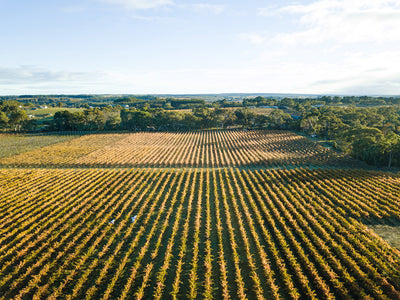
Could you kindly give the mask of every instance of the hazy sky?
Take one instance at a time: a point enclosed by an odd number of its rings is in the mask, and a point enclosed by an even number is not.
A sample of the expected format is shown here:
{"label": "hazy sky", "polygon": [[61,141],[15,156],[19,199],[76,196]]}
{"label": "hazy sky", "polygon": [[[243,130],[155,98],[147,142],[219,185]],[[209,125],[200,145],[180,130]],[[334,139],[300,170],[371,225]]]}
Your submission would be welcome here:
{"label": "hazy sky", "polygon": [[400,0],[322,0],[276,1],[210,0],[206,1],[172,0],[0,0],[0,94],[97,93],[211,93],[234,92],[363,94],[400,94]]}

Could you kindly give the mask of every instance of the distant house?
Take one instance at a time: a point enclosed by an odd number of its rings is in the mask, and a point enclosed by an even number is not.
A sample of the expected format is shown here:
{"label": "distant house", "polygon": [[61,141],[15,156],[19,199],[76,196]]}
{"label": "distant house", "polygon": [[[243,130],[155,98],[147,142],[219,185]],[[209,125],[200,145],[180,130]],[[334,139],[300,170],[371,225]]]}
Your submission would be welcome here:
{"label": "distant house", "polygon": [[28,117],[32,119],[33,117],[34,119],[34,115],[29,114]]}

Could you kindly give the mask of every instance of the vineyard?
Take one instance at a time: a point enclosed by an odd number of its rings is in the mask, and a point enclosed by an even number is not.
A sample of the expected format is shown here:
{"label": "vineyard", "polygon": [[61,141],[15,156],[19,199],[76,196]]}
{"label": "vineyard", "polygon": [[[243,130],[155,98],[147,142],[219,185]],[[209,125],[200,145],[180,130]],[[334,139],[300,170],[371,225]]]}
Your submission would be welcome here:
{"label": "vineyard", "polygon": [[178,133],[165,132],[120,134],[95,134],[82,136],[72,140],[43,147],[0,159],[0,165],[24,167],[32,166],[85,167],[224,167],[293,167],[310,166],[359,167],[364,165],[325,147],[320,146],[304,137],[286,131],[243,131],[232,130],[228,131],[205,131]]}
{"label": "vineyard", "polygon": [[0,157],[6,157],[29,151],[36,149],[70,140],[76,138],[76,136],[68,135],[25,135],[21,134],[17,135],[6,134],[2,134],[0,137]]}
{"label": "vineyard", "polygon": [[204,299],[400,299],[400,250],[380,237],[371,228],[384,225],[396,231],[400,226],[400,176],[390,173],[351,168],[356,162],[292,133],[265,131],[206,131],[181,133],[145,133],[85,135],[2,157],[1,163],[8,167],[0,169],[0,299]]}

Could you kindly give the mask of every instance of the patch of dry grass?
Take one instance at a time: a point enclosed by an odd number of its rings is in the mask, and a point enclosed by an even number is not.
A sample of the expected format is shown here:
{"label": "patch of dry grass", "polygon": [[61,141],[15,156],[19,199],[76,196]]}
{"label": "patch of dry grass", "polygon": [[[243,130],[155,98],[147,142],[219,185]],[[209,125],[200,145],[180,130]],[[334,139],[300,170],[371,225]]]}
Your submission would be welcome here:
{"label": "patch of dry grass", "polygon": [[370,225],[369,228],[371,229],[382,238],[388,242],[391,245],[399,249],[400,249],[400,224],[399,226],[381,225]]}

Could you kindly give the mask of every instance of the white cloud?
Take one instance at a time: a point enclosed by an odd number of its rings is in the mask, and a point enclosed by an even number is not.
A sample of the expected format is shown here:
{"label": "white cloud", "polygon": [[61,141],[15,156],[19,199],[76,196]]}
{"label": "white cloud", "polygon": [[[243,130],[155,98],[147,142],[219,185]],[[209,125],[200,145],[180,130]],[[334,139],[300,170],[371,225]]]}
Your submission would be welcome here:
{"label": "white cloud", "polygon": [[316,81],[310,84],[308,88],[309,90],[324,91],[325,93],[334,94],[363,95],[399,95],[400,85],[400,73],[390,75],[378,74],[374,74],[374,72],[361,73],[356,76],[339,77],[335,79],[331,79]]}
{"label": "white cloud", "polygon": [[276,6],[270,6],[266,7],[258,8],[258,15],[263,16],[273,16],[279,14],[279,13],[281,9]]}
{"label": "white cloud", "polygon": [[121,6],[127,9],[134,10],[150,9],[160,7],[171,5],[175,3],[171,0],[97,0],[99,1],[110,4]]}
{"label": "white cloud", "polygon": [[100,72],[58,71],[50,70],[35,66],[18,66],[20,67],[10,68],[0,67],[0,89],[2,94],[34,94],[57,93],[93,93],[100,89],[109,79],[107,74]]}
{"label": "white cloud", "polygon": [[222,13],[225,9],[225,6],[223,5],[218,5],[206,3],[196,3],[198,4],[193,4],[193,8],[198,11],[211,12],[209,13],[218,14]]}
{"label": "white cloud", "polygon": [[319,63],[312,66],[308,66],[307,74],[311,79],[308,84],[309,90],[324,91],[329,93],[350,94],[399,94],[400,80],[400,59],[397,52],[393,51],[385,51],[377,54],[367,54],[360,52],[350,54],[339,64],[332,62]]}
{"label": "white cloud", "polygon": [[267,40],[266,36],[262,34],[252,33],[241,33],[240,35],[239,33],[239,37],[244,40],[254,44],[261,44]]}
{"label": "white cloud", "polygon": [[[313,93],[318,94],[325,93],[348,94],[399,94],[400,82],[400,59],[394,62],[392,67],[386,65],[379,68],[385,57],[395,58],[396,52],[387,52],[376,56],[368,56],[358,53],[353,56],[353,65],[335,65],[329,62],[311,65],[300,62],[286,62],[280,59],[262,63],[255,61],[250,64],[225,68],[195,68],[156,70],[146,72],[118,70],[100,72],[83,72],[51,71],[35,67],[21,67],[13,69],[0,68],[0,89],[2,94],[34,94],[63,93],[67,94],[78,93],[124,93],[128,94],[167,93],[209,93],[232,92],[266,92],[289,93]],[[360,62],[373,61],[370,65],[361,67]]]}
{"label": "white cloud", "polygon": [[300,43],[303,44],[315,44],[327,41],[341,43],[377,42],[396,41],[400,41],[400,2],[392,0],[354,0],[350,1],[342,0],[322,0],[304,5],[291,5],[282,7],[278,9],[265,8],[259,9],[260,15],[269,15],[273,14],[277,15],[290,14],[292,17],[298,15],[297,20],[300,30],[295,31],[278,35],[275,40],[292,45]]}
{"label": "white cloud", "polygon": [[93,77],[94,73],[84,72],[53,71],[42,68],[35,66],[26,65],[13,68],[8,68],[0,67],[0,83],[4,84],[25,83],[47,82],[64,81],[74,81],[78,82],[81,80],[85,80]]}

